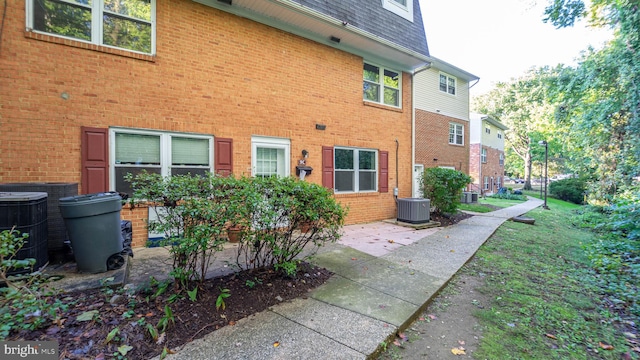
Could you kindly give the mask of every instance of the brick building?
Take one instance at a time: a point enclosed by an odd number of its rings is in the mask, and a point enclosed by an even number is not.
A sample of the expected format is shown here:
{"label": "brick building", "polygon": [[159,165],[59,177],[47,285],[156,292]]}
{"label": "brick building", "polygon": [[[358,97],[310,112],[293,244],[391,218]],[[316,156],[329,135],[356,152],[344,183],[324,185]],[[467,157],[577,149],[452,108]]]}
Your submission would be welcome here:
{"label": "brick building", "polygon": [[[418,0],[354,0],[334,2],[315,0],[201,0],[126,0],[115,3],[97,0],[89,4],[63,1],[6,0],[0,51],[0,182],[76,182],[81,192],[130,191],[122,176],[144,169],[166,175],[182,173],[231,172],[237,175],[294,176],[303,150],[309,153],[305,163],[314,169],[304,179],[333,189],[337,200],[350,208],[347,223],[367,222],[395,217],[394,187],[400,197],[412,196],[412,125],[413,73],[428,64],[430,59]],[[122,217],[133,221],[134,246],[145,245],[147,209],[122,209]],[[337,154],[369,161],[345,163]]]}
{"label": "brick building", "polygon": [[[469,90],[480,78],[441,60],[432,56],[432,61],[430,67],[417,73],[415,77],[415,142],[414,189],[424,168],[437,167],[444,167],[454,169],[469,175],[469,107],[470,99]],[[419,192],[415,191],[413,196],[420,196]]]}
{"label": "brick building", "polygon": [[492,194],[498,191],[499,188],[504,186],[504,163],[505,159],[504,148],[504,133],[508,128],[498,120],[490,116],[486,115],[472,113],[470,121],[471,125],[470,142],[470,175],[473,179],[472,190],[484,194]]}

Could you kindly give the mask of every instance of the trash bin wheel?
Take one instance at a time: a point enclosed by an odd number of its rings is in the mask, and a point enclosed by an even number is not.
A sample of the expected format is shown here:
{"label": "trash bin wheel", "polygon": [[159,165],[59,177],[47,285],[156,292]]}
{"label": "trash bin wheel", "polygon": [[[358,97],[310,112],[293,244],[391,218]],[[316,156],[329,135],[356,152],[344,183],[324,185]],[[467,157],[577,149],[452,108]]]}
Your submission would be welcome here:
{"label": "trash bin wheel", "polygon": [[119,253],[110,256],[107,260],[107,270],[115,270],[120,268],[124,265],[125,261],[125,259],[123,255]]}

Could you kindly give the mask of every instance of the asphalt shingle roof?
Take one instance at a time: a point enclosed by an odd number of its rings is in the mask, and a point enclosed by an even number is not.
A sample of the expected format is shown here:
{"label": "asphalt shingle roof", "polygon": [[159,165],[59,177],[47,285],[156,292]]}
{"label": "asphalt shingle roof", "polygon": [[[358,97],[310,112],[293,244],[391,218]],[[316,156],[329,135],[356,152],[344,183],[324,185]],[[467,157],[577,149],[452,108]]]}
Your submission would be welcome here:
{"label": "asphalt shingle roof", "polygon": [[428,57],[429,53],[420,7],[419,0],[413,0],[413,6],[414,22],[409,21],[383,8],[382,0],[292,0],[302,5],[347,23],[360,29],[412,50]]}

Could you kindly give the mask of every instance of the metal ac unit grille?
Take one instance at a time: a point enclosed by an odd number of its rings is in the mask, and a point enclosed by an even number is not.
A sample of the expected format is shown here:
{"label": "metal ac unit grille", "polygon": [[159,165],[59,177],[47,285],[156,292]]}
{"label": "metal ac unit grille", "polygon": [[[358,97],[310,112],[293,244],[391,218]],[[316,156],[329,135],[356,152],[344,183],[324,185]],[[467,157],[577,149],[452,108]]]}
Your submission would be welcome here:
{"label": "metal ac unit grille", "polygon": [[430,200],[422,198],[404,198],[397,200],[398,204],[398,209],[397,220],[403,222],[412,223],[416,224],[429,222],[430,218]]}

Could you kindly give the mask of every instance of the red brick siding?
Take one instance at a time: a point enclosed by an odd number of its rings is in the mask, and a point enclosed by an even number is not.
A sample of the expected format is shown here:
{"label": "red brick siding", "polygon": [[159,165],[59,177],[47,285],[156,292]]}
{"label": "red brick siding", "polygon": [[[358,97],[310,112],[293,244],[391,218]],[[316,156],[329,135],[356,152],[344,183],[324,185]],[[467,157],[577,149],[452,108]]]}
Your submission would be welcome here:
{"label": "red brick siding", "polygon": [[[474,184],[478,185],[484,192],[484,177],[489,176],[489,188],[486,192],[494,193],[497,192],[498,188],[496,180],[499,176],[501,185],[502,187],[504,184],[504,166],[500,165],[499,160],[500,154],[504,154],[504,152],[497,149],[485,146],[487,153],[487,162],[480,164],[480,144],[476,143],[477,144],[471,144],[470,157],[470,176],[472,176]],[[492,189],[491,185],[491,180],[492,176],[494,180],[494,185]],[[481,173],[479,176],[479,169],[481,164]],[[474,187],[473,189],[477,190],[478,188]]]}
{"label": "red brick siding", "polygon": [[[425,168],[443,166],[452,167],[468,175],[469,169],[469,122],[422,110],[416,109],[416,163],[423,164]],[[464,146],[449,144],[449,123],[460,124],[464,126]]]}
{"label": "red brick siding", "polygon": [[[113,126],[211,134],[215,137],[233,138],[233,168],[236,175],[250,174],[251,135],[273,136],[291,139],[292,175],[303,148],[310,152],[306,163],[315,169],[305,180],[321,183],[321,146],[352,146],[389,151],[389,184],[392,189],[398,184],[400,197],[411,197],[411,77],[405,73],[402,78],[402,110],[362,103],[362,58],[273,28],[189,1],[171,0],[157,2],[157,53],[156,57],[135,55],[56,38],[24,33],[24,0],[7,0],[7,12],[0,57],[0,168],[0,182],[81,182],[80,126],[103,128]],[[347,223],[366,222],[396,217],[393,192],[379,194],[338,195],[336,199],[350,207]],[[123,209],[122,218],[134,220],[134,246],[144,245],[146,209]],[[399,166],[396,174],[396,138],[399,142]],[[326,131],[315,130],[315,123],[326,124]]]}

